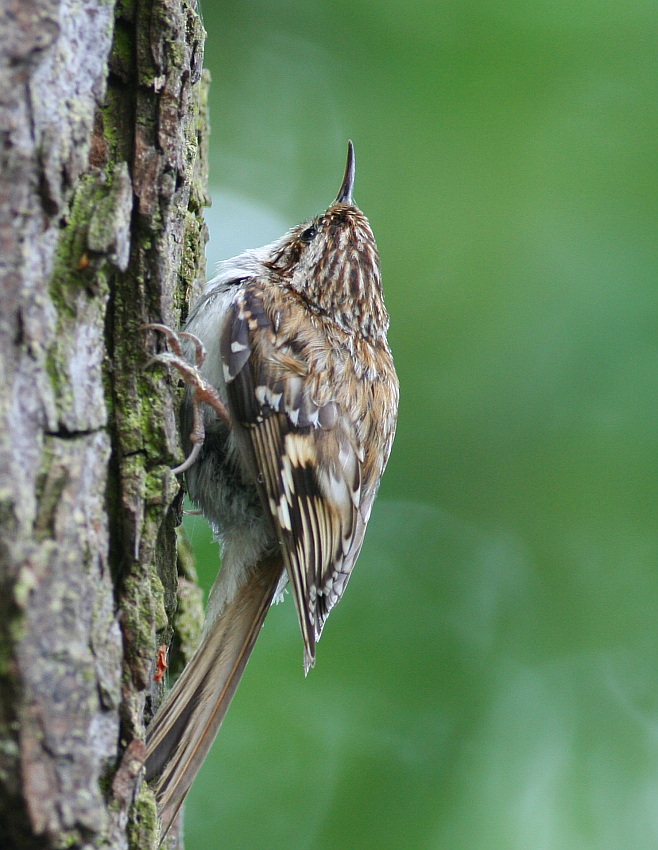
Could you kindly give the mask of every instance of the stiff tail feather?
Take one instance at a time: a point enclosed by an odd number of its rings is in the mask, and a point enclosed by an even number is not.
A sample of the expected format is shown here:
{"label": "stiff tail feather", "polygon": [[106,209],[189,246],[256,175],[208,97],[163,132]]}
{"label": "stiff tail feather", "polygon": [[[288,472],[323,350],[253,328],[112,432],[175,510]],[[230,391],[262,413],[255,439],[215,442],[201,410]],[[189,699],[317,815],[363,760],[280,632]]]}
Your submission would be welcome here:
{"label": "stiff tail feather", "polygon": [[161,839],[166,835],[196,776],[217,734],[254,646],[275,592],[283,567],[279,555],[260,561],[249,580],[245,582],[206,632],[200,646],[160,708],[147,732],[146,779],[155,779],[155,793],[162,824]]}

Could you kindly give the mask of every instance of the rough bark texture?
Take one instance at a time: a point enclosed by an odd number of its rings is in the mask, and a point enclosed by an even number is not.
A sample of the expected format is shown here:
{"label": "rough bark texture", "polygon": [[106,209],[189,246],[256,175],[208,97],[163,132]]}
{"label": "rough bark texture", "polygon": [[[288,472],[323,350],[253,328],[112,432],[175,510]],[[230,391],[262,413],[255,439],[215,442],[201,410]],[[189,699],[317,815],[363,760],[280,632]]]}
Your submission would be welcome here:
{"label": "rough bark texture", "polygon": [[[180,458],[176,420],[179,387],[160,369],[144,368],[158,340],[140,325],[155,320],[178,326],[190,291],[203,278],[205,229],[200,213],[206,202],[206,79],[201,71],[204,33],[192,0],[0,0],[0,565],[0,848],[150,848],[157,839],[153,798],[142,783],[144,716],[151,695],[158,642],[169,642],[176,595],[176,529],[182,494],[169,466]],[[192,607],[199,599],[188,587],[189,570],[180,570]]]}

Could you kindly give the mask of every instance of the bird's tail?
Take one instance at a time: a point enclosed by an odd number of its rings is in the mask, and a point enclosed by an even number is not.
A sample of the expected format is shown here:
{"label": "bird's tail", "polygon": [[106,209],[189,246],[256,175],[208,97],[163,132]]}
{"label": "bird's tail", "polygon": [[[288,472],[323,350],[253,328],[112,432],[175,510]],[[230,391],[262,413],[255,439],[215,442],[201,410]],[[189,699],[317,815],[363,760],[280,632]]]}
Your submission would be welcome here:
{"label": "bird's tail", "polygon": [[270,605],[283,569],[279,555],[260,561],[248,580],[239,587],[233,598],[206,631],[200,646],[160,708],[147,732],[146,779],[155,780],[155,793],[162,824],[161,838],[165,836],[186,796],[216,736],[252,651]]}

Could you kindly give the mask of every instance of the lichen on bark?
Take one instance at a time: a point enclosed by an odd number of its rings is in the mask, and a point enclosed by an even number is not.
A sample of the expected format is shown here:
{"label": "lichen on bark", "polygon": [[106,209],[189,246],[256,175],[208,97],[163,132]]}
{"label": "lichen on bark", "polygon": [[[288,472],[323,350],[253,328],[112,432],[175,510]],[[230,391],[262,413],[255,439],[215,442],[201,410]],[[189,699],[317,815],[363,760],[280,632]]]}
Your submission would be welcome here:
{"label": "lichen on bark", "polygon": [[178,326],[188,298],[204,278],[207,78],[201,72],[204,34],[194,0],[23,0],[15,16],[0,16],[0,278],[4,301],[0,319],[0,847],[149,847],[155,833],[152,798],[142,784],[144,709],[151,692],[157,640],[169,639],[177,584],[176,537],[182,494],[170,466],[181,457],[177,425],[180,388],[161,370],[144,369],[157,339],[140,326],[155,320]]}

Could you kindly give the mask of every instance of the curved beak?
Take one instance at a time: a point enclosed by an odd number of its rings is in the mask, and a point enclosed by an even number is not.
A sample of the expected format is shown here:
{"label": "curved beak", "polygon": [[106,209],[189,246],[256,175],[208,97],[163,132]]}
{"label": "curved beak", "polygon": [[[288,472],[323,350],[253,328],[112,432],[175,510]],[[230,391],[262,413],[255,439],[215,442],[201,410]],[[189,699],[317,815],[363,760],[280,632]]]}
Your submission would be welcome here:
{"label": "curved beak", "polygon": [[338,194],[335,203],[353,204],[353,200],[352,196],[355,176],[355,160],[354,147],[351,139],[348,143],[348,150],[346,167],[342,183]]}

